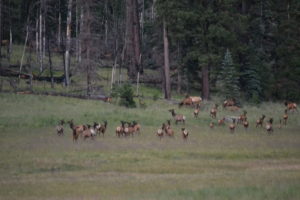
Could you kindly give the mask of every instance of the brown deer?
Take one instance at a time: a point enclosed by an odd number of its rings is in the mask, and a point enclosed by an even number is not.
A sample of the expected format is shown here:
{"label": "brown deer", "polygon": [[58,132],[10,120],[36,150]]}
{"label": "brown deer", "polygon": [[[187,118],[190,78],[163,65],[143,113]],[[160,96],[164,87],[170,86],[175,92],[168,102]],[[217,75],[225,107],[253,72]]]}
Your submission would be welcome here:
{"label": "brown deer", "polygon": [[125,122],[123,121],[121,121],[121,126],[117,126],[116,128],[116,132],[115,130],[117,136],[119,137],[124,134],[125,124]]}
{"label": "brown deer", "polygon": [[210,115],[212,118],[216,118],[218,108],[218,104],[214,104],[216,105],[210,110]]}
{"label": "brown deer", "polygon": [[287,111],[289,110],[285,109],[285,114],[283,116],[283,124],[286,125],[287,125],[288,116]]}
{"label": "brown deer", "polygon": [[235,124],[236,120],[234,118],[233,121],[229,126],[230,132],[233,133],[234,133],[236,125]]}
{"label": "brown deer", "polygon": [[171,114],[175,121],[175,125],[176,124],[179,122],[183,122],[184,125],[185,123],[186,117],[184,115],[180,114],[176,114],[174,109],[170,109],[169,112],[171,112]]}
{"label": "brown deer", "polygon": [[247,111],[245,110],[244,109],[243,114],[240,115],[239,118],[238,122],[241,123],[243,123],[247,118]]}
{"label": "brown deer", "polygon": [[223,117],[223,118],[218,120],[218,125],[221,126],[221,125],[225,125],[225,117]]}
{"label": "brown deer", "polygon": [[58,136],[59,134],[59,136],[64,135],[64,127],[63,126],[65,122],[64,120],[61,120],[59,124],[59,125],[56,126],[56,131]]}
{"label": "brown deer", "polygon": [[225,100],[223,103],[223,108],[225,108],[229,106],[235,106],[236,102],[235,99],[227,99],[229,100]]}
{"label": "brown deer", "polygon": [[263,113],[262,117],[259,118],[256,122],[256,129],[258,126],[262,127],[263,126],[263,122],[265,118],[265,116]]}
{"label": "brown deer", "polygon": [[93,128],[92,126],[88,124],[86,129],[82,132],[82,137],[83,135],[84,140],[88,138],[94,139],[95,135],[96,137],[95,125]]}
{"label": "brown deer", "polygon": [[165,124],[163,123],[161,128],[157,130],[156,135],[161,139],[162,138],[164,134],[164,130]]}
{"label": "brown deer", "polygon": [[194,111],[194,117],[197,118],[200,111],[200,107],[197,103],[196,108]]}
{"label": "brown deer", "polygon": [[103,137],[105,133],[107,128],[107,121],[105,121],[107,120],[103,121],[103,125],[101,124],[98,130],[99,130],[99,134],[102,133]]}
{"label": "brown deer", "polygon": [[209,125],[212,130],[214,127],[214,122],[211,122]]}
{"label": "brown deer", "polygon": [[140,124],[135,121],[131,122],[133,123],[134,132],[138,134],[140,134],[141,126]]}
{"label": "brown deer", "polygon": [[271,134],[273,131],[272,125],[273,121],[273,117],[272,119],[271,117],[266,125],[266,127],[265,127],[268,133]]}
{"label": "brown deer", "polygon": [[297,104],[293,102],[289,102],[285,101],[285,103],[284,103],[287,108],[287,110],[291,111],[295,111],[295,109],[298,113]]}
{"label": "brown deer", "polygon": [[202,100],[202,98],[197,96],[191,96],[187,95],[185,99],[182,100],[179,104],[179,108],[184,105],[189,105],[187,106],[196,105],[200,105],[200,104]]}
{"label": "brown deer", "polygon": [[226,109],[233,112],[239,111],[240,108],[237,106],[227,106]]}
{"label": "brown deer", "polygon": [[243,123],[243,127],[244,125],[245,130],[247,130],[249,126],[249,122],[247,121],[247,117]]}
{"label": "brown deer", "polygon": [[80,135],[81,135],[83,131],[87,129],[88,128],[84,125],[74,125],[73,120],[71,120],[66,123],[69,123],[69,125],[73,132],[73,143],[75,140],[76,142],[79,136]]}
{"label": "brown deer", "polygon": [[162,129],[164,130],[166,135],[172,137],[174,136],[174,132],[170,126],[168,124],[168,126],[164,124],[162,125],[164,125]]}
{"label": "brown deer", "polygon": [[183,128],[181,129],[182,131],[182,136],[184,140],[187,140],[189,133],[186,129],[187,128]]}
{"label": "brown deer", "polygon": [[189,97],[188,97],[184,99],[179,103],[179,108],[180,108],[184,105],[188,105],[189,106],[193,105],[192,99]]}

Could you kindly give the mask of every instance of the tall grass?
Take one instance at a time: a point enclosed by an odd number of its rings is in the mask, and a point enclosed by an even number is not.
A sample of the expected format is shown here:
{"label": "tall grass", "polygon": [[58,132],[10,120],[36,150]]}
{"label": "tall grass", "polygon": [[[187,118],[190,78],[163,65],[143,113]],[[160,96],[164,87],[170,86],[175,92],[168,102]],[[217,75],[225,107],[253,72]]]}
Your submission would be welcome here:
{"label": "tall grass", "polygon": [[[239,126],[234,134],[230,134],[227,126],[210,129],[208,125],[212,120],[209,116],[209,110],[214,102],[205,102],[198,119],[193,118],[192,109],[188,108],[177,109],[177,106],[166,101],[147,99],[147,108],[142,109],[138,108],[128,109],[99,101],[73,99],[60,97],[7,94],[0,94],[0,159],[0,199],[184,199],[299,199],[300,173],[300,128],[299,113],[290,113],[287,126],[279,130],[274,123],[274,131],[273,135],[268,135],[264,129],[254,127],[255,120],[262,114],[277,120],[282,117],[284,105],[270,102],[257,106],[246,105],[243,109],[247,109],[250,126],[248,132]],[[65,125],[65,135],[61,137],[57,136],[54,128],[60,119],[73,119],[77,125],[108,120],[108,129],[105,136],[98,137],[94,140],[85,140],[79,139],[78,143],[73,143],[70,128]],[[184,125],[172,125],[175,132],[175,138],[167,138],[159,139],[154,135],[158,127],[172,116],[167,110],[174,107],[177,112],[187,115],[187,122],[185,126],[190,132],[189,141],[183,142],[180,133],[180,128]],[[118,138],[115,134],[115,127],[120,124],[120,120],[137,120],[142,126],[142,132],[140,136],[124,138]],[[220,109],[218,118],[225,115],[237,115],[243,112],[233,113]]]}

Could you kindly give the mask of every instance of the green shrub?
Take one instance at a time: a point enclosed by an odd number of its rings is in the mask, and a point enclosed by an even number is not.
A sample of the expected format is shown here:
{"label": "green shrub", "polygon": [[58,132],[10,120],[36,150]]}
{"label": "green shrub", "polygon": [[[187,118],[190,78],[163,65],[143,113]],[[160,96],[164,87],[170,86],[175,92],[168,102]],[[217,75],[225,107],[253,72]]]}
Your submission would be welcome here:
{"label": "green shrub", "polygon": [[134,97],[134,93],[132,87],[129,83],[125,83],[125,84],[117,86],[118,85],[114,85],[112,92],[112,97],[117,98],[119,97],[120,99],[119,104],[122,106],[129,107],[127,108],[132,108],[136,107],[136,104],[133,98]]}

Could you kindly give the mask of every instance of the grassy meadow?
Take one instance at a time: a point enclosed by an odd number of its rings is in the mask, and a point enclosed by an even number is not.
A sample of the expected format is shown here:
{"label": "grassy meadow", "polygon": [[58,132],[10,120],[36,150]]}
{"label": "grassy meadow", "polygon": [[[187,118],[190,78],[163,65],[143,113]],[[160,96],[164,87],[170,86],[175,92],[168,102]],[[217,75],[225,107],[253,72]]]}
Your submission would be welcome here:
{"label": "grassy meadow", "polygon": [[[239,126],[234,134],[230,133],[227,126],[210,129],[208,124],[212,121],[209,115],[209,109],[215,102],[204,102],[198,119],[193,118],[193,109],[184,107],[179,110],[176,105],[166,101],[146,99],[147,108],[128,109],[98,101],[86,100],[58,97],[9,94],[0,94],[0,147],[0,199],[50,199],[128,199],[132,200],[139,199],[214,199],[249,199],[300,199],[300,113],[289,113],[288,126],[278,129],[279,118],[283,116],[284,104],[267,102],[256,107],[247,105],[242,108],[247,110],[250,126],[248,132]],[[108,120],[108,128],[104,137],[98,135],[95,140],[88,140],[79,139],[78,143],[73,143],[70,128],[65,124],[65,136],[57,136],[54,128],[60,119],[68,120],[73,119],[76,124],[85,124],[104,120]],[[190,133],[187,141],[182,140],[180,130],[183,125],[176,125],[172,122],[176,137],[159,139],[155,133],[162,123],[171,118],[170,114],[167,110],[174,107],[177,112],[187,115],[186,127]],[[120,120],[137,120],[142,126],[141,135],[125,138],[118,138],[115,134],[115,127],[120,124]],[[254,123],[261,114],[274,118],[274,133],[269,136],[263,128],[255,128]],[[235,113],[228,112],[220,108],[218,118],[225,115],[239,115],[242,111]]]}

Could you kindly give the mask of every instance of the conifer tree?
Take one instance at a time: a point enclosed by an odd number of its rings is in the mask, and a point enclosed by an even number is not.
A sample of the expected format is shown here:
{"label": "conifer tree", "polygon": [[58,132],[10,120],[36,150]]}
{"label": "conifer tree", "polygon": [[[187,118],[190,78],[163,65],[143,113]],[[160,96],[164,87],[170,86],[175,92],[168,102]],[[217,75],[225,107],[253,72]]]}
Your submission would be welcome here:
{"label": "conifer tree", "polygon": [[220,79],[219,83],[221,92],[226,99],[232,98],[237,99],[239,99],[240,95],[239,80],[238,74],[233,63],[232,57],[230,52],[229,49],[227,49],[222,63],[222,69],[220,75]]}

